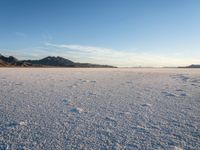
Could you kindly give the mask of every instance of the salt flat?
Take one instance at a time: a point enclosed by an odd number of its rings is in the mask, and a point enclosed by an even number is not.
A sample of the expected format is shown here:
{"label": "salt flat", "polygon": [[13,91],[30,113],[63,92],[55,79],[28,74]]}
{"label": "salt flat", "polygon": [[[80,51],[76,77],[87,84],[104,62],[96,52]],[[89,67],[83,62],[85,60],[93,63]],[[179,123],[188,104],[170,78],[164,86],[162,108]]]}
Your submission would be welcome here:
{"label": "salt flat", "polygon": [[47,150],[64,149],[146,149],[182,149],[195,150],[200,149],[200,69],[136,69],[116,68],[112,69],[60,68],[0,68],[0,150],[9,149],[43,149]]}

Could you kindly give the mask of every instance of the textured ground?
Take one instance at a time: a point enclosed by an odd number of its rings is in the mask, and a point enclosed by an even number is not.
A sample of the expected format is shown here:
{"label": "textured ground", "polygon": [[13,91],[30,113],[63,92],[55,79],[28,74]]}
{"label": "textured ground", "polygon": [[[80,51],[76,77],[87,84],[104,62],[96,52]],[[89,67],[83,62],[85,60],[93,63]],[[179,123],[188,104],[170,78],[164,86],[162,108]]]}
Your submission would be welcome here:
{"label": "textured ground", "polygon": [[46,149],[50,150],[61,149],[146,149],[179,149],[196,150],[200,148],[200,70],[196,69],[84,69],[28,68],[0,68],[0,150],[9,149]]}

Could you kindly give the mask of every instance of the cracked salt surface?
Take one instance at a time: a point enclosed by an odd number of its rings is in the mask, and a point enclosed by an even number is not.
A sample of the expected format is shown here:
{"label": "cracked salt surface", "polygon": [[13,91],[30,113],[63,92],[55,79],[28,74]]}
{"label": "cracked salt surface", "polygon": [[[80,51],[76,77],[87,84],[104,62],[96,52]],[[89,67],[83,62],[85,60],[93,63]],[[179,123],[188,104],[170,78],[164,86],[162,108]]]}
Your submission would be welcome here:
{"label": "cracked salt surface", "polygon": [[13,149],[59,149],[114,149],[118,150],[123,149],[162,149],[183,150],[181,149],[195,150],[200,149],[200,99],[200,70],[198,69],[104,69],[52,68],[0,68],[0,150]]}

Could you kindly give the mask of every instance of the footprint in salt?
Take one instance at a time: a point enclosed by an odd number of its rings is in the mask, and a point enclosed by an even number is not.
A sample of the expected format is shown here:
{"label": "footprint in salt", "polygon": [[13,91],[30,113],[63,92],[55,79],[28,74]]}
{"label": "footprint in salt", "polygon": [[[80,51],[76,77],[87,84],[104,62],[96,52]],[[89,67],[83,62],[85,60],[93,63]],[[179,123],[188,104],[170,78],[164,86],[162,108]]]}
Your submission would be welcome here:
{"label": "footprint in salt", "polygon": [[90,96],[96,96],[96,94],[92,92],[86,92],[85,95]]}
{"label": "footprint in salt", "polygon": [[179,92],[181,92],[185,90],[179,89],[175,90]]}
{"label": "footprint in salt", "polygon": [[77,107],[73,104],[73,102],[67,99],[63,99],[62,103],[66,106],[68,107],[66,107],[67,109],[67,110],[73,113],[80,113],[85,112],[83,108]]}
{"label": "footprint in salt", "polygon": [[121,116],[128,118],[126,119],[131,119],[131,113],[129,112],[119,112],[118,115]]}
{"label": "footprint in salt", "polygon": [[133,84],[133,82],[132,81],[128,81],[125,83],[129,84]]}
{"label": "footprint in salt", "polygon": [[149,103],[145,103],[140,106],[146,107],[150,107],[153,106]]}
{"label": "footprint in salt", "polygon": [[70,109],[70,112],[75,113],[81,113],[85,111],[81,108],[79,107],[78,107],[74,107]]}
{"label": "footprint in salt", "polygon": [[194,83],[200,83],[200,80],[199,79],[195,79],[190,82]]}
{"label": "footprint in salt", "polygon": [[115,118],[111,117],[106,117],[105,120],[110,121],[116,121]]}
{"label": "footprint in salt", "polygon": [[184,97],[188,95],[185,93],[182,93],[179,95]]}
{"label": "footprint in salt", "polygon": [[82,80],[83,83],[87,83],[91,81],[88,80]]}
{"label": "footprint in salt", "polygon": [[22,83],[15,83],[16,86],[18,86],[22,85]]}
{"label": "footprint in salt", "polygon": [[193,86],[199,86],[196,84],[192,84],[194,83],[190,84]]}
{"label": "footprint in salt", "polygon": [[180,94],[179,96],[184,96],[182,97],[188,96],[186,92],[185,91],[181,89],[177,89],[176,91],[181,93]]}
{"label": "footprint in salt", "polygon": [[164,92],[161,93],[165,95],[163,96],[170,97],[176,97],[178,96],[174,94],[169,92],[164,91]]}
{"label": "footprint in salt", "polygon": [[117,120],[113,117],[109,117],[108,115],[105,119],[106,122],[110,124],[109,125],[113,126],[117,126]]}
{"label": "footprint in salt", "polygon": [[63,104],[69,106],[73,105],[73,104],[70,100],[64,99],[63,102]]}

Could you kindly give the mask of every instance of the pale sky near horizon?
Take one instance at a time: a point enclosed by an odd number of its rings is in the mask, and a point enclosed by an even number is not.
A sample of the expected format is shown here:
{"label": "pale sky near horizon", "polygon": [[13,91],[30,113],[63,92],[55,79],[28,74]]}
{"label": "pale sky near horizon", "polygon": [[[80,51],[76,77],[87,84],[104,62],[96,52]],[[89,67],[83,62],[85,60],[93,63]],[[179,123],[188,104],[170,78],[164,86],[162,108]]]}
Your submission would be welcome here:
{"label": "pale sky near horizon", "polygon": [[47,56],[60,56],[74,61],[113,65],[118,66],[125,66],[129,67],[133,66],[180,66],[194,64],[200,64],[200,0],[58,0],[0,0],[0,53],[4,55],[13,55],[21,59],[38,59]]}

